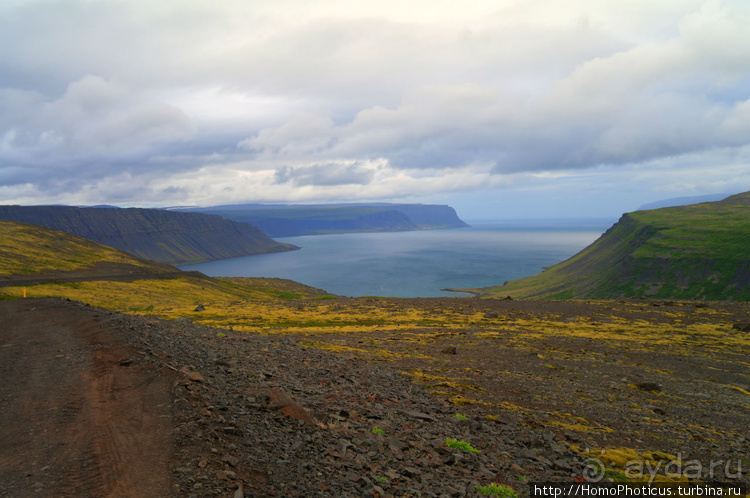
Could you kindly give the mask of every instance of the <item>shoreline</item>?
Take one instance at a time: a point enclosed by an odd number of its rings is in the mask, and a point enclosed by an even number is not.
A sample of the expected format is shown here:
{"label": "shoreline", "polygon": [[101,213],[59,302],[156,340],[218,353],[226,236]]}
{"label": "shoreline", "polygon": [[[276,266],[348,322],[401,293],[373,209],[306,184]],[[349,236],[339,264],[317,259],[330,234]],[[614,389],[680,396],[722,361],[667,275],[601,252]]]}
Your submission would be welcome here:
{"label": "shoreline", "polygon": [[480,297],[481,293],[474,290],[463,289],[451,288],[444,288],[439,290],[446,292],[447,292],[467,293],[472,295],[472,297]]}

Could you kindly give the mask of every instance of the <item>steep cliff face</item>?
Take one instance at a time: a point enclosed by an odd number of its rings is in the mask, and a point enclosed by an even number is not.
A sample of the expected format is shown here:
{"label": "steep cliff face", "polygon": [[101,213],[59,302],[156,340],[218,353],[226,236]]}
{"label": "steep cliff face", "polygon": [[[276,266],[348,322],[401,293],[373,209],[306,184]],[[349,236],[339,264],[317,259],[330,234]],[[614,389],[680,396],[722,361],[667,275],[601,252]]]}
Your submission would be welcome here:
{"label": "steep cliff face", "polygon": [[746,255],[750,242],[750,192],[716,202],[636,212],[626,214],[594,243],[568,260],[553,266],[541,274],[509,282],[502,286],[481,289],[481,295],[547,299],[644,297],[665,298],[725,300],[750,300],[750,258]]}
{"label": "steep cliff face", "polygon": [[221,215],[227,218],[252,224],[274,237],[329,234],[334,233],[415,230],[419,228],[404,215],[396,211],[380,211],[359,213],[350,217],[328,218],[329,212],[322,216],[294,217],[300,213],[278,213],[271,217],[264,217],[270,212],[262,215],[237,211],[227,212],[221,211]]}
{"label": "steep cliff face", "polygon": [[195,213],[184,213],[152,209],[80,208],[64,206],[0,206],[0,219],[29,223],[69,233],[113,247],[145,259],[176,265],[202,262],[219,259],[290,250],[297,247],[274,241],[256,227],[215,216]]}
{"label": "steep cliff face", "polygon": [[342,204],[338,205],[285,205],[279,206],[247,205],[233,205],[183,209],[183,211],[216,214],[235,221],[250,223],[260,228],[272,237],[356,232],[400,231],[427,229],[464,227],[468,225],[459,219],[454,209],[448,206],[415,204]]}
{"label": "steep cliff face", "polygon": [[421,229],[442,228],[454,228],[467,227],[468,225],[459,218],[454,208],[447,205],[404,204],[395,204],[390,206],[393,210],[402,213]]}

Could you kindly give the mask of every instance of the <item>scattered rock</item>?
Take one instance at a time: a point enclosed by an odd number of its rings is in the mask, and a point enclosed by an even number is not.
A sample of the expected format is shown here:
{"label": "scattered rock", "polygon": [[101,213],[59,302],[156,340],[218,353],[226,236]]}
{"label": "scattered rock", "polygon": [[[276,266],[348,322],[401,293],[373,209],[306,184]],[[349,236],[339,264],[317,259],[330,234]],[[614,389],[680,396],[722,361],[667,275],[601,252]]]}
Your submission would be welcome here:
{"label": "scattered rock", "polygon": [[198,383],[202,383],[206,381],[200,373],[196,371],[190,366],[184,366],[180,371],[184,374],[188,380]]}
{"label": "scattered rock", "polygon": [[410,467],[405,467],[401,469],[401,475],[408,478],[413,478],[420,474],[420,470]]}
{"label": "scattered rock", "polygon": [[261,400],[263,407],[269,410],[278,411],[289,417],[300,421],[309,426],[314,426],[315,422],[307,411],[280,390],[273,389],[267,390],[257,388],[247,389],[248,394]]}
{"label": "scattered rock", "polygon": [[641,382],[633,384],[637,388],[643,391],[652,392],[659,392],[662,390],[662,386],[660,384],[653,382]]}
{"label": "scattered rock", "polygon": [[405,414],[411,417],[423,420],[432,421],[434,421],[433,422],[437,420],[434,416],[424,413],[416,411],[406,411]]}
{"label": "scattered rock", "polygon": [[441,353],[446,354],[456,355],[457,353],[457,348],[454,346],[449,346],[451,347],[447,347],[442,350]]}
{"label": "scattered rock", "polygon": [[391,436],[386,439],[389,448],[396,458],[401,459],[403,458],[403,451],[409,446],[398,438],[394,436]]}

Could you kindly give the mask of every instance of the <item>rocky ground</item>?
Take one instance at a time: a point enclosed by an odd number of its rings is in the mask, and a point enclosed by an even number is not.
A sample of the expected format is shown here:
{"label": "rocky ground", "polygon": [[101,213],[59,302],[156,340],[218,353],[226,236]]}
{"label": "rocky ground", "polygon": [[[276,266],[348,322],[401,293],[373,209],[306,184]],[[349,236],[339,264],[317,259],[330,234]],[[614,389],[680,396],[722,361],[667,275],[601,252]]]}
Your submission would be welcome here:
{"label": "rocky ground", "polygon": [[[648,454],[652,462],[669,460],[670,455],[722,462],[713,478],[748,481],[750,398],[748,348],[722,352],[721,363],[706,342],[687,337],[676,346],[623,347],[620,343],[552,332],[543,334],[524,321],[534,316],[545,324],[599,323],[614,316],[611,304],[509,302],[466,298],[439,300],[381,300],[384,305],[482,310],[488,322],[460,329],[383,330],[365,337],[354,334],[262,334],[207,328],[186,318],[173,321],[115,313],[57,299],[30,299],[0,303],[0,364],[5,380],[0,413],[0,439],[13,442],[0,448],[0,496],[470,496],[478,496],[482,486],[502,482],[522,495],[528,493],[528,482],[620,479],[620,474],[592,464],[593,457],[614,468],[616,461],[604,455]],[[617,308],[631,320],[674,321],[674,304],[637,303]],[[747,307],[714,309],[726,321],[748,321]],[[342,307],[362,302],[343,299]]]}

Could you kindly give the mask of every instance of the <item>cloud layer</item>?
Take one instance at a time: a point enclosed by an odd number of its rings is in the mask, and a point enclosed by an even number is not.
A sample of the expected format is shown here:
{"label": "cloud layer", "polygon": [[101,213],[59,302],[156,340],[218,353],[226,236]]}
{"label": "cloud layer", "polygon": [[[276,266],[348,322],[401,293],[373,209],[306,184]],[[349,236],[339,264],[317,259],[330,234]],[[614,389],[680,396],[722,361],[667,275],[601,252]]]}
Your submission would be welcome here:
{"label": "cloud layer", "polygon": [[[655,197],[707,191],[720,183],[741,190],[750,188],[750,177],[737,167],[747,163],[750,132],[750,6],[745,0],[634,0],[617,5],[592,0],[478,1],[458,9],[456,2],[376,2],[227,1],[214,4],[181,1],[16,0],[0,7],[0,108],[0,201],[23,203],[57,202],[156,205],[258,201],[308,202],[439,198],[462,192],[501,196],[511,191],[568,189],[571,194],[593,181],[635,191],[643,171],[661,171],[639,195]],[[705,183],[676,182],[704,170]]]}

